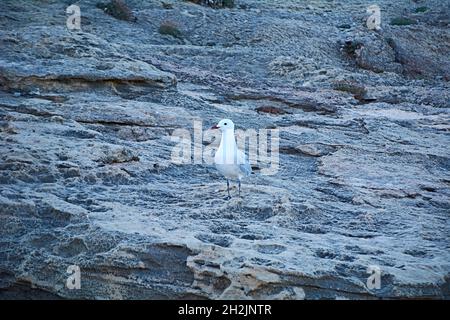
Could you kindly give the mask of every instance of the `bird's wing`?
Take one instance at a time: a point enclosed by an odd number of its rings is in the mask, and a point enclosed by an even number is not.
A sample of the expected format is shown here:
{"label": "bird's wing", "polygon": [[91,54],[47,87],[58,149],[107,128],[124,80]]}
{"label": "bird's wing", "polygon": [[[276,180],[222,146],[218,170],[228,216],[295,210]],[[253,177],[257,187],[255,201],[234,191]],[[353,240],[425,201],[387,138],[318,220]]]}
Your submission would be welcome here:
{"label": "bird's wing", "polygon": [[246,175],[250,175],[252,171],[248,158],[242,151],[238,150],[239,166],[240,171]]}

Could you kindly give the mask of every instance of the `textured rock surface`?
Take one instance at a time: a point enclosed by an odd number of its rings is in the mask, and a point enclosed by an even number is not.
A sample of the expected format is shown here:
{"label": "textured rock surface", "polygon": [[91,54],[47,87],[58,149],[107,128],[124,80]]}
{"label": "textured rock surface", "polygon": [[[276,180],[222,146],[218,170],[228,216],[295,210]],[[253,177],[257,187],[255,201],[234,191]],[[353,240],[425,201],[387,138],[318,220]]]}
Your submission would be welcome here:
{"label": "textured rock surface", "polygon": [[[382,10],[382,30],[370,32],[365,26],[365,6],[358,1],[273,1],[237,0],[233,9],[216,9],[184,1],[135,1],[127,1],[133,22],[116,19],[97,7],[97,1],[80,1],[82,31],[68,31],[64,3],[59,1],[2,1],[0,17],[0,298],[90,298],[94,299],[223,298],[315,299],[320,298],[449,298],[450,264],[449,58],[450,54],[449,11],[445,1],[395,2],[377,1]],[[253,174],[243,185],[243,197],[223,200],[226,185],[211,166],[204,164],[176,164],[171,161],[173,146],[172,133],[177,129],[192,129],[194,119],[201,119],[205,129],[223,117],[231,117],[240,129],[278,128],[280,132],[280,168],[276,175]],[[65,286],[70,264],[81,268],[81,290],[70,290]],[[367,289],[368,266],[378,266],[382,272],[380,289]],[[157,31],[163,21],[173,21],[182,31],[183,39],[161,34]],[[414,25],[397,26],[386,23],[400,15],[416,20]],[[427,10],[418,13],[416,6],[426,6]]]}

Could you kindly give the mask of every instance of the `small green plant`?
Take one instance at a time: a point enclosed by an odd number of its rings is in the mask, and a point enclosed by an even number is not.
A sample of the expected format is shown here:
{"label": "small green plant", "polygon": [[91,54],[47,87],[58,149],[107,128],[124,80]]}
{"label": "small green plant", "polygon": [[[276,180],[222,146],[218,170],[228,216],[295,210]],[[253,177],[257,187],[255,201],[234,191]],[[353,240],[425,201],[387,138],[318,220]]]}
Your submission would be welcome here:
{"label": "small green plant", "polygon": [[221,1],[223,2],[223,7],[232,8],[233,8],[235,4],[234,1],[235,0],[225,0]]}
{"label": "small green plant", "polygon": [[159,31],[160,34],[165,35],[169,35],[176,38],[181,39],[183,38],[182,32],[181,31],[175,23],[171,21],[163,21],[160,26],[158,31]]}
{"label": "small green plant", "polygon": [[428,7],[424,6],[422,6],[415,9],[416,14],[417,13],[423,13],[427,11],[428,11]]}
{"label": "small green plant", "polygon": [[114,17],[114,18],[126,21],[135,22],[137,19],[133,14],[131,10],[123,0],[112,0],[108,3],[97,3],[96,7],[103,10],[106,13]]}
{"label": "small green plant", "polygon": [[396,17],[398,18],[393,18],[390,23],[392,25],[400,26],[413,25],[417,23],[415,20],[409,18],[403,17]]}

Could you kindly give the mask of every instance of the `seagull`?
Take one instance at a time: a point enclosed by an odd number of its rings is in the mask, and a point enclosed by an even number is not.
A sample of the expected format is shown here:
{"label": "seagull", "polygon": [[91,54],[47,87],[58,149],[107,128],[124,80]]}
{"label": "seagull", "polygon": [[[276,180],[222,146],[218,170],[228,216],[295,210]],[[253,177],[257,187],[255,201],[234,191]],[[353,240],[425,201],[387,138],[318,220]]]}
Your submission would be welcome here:
{"label": "seagull", "polygon": [[241,180],[243,177],[251,174],[252,170],[246,154],[237,148],[237,146],[234,131],[234,123],[229,119],[222,119],[218,124],[213,126],[211,129],[220,129],[222,133],[220,144],[214,158],[214,162],[217,169],[227,180],[227,184],[228,200],[230,197],[229,180],[238,180],[239,192],[240,197],[241,184]]}

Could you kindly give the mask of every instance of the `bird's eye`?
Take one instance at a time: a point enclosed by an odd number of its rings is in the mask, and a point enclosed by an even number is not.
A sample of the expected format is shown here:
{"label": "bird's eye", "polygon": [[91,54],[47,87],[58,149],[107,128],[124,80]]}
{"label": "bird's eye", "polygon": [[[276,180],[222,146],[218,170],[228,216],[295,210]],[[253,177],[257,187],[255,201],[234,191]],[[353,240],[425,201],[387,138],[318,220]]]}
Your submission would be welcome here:
{"label": "bird's eye", "polygon": [[227,125],[227,123],[224,123],[224,125]]}

